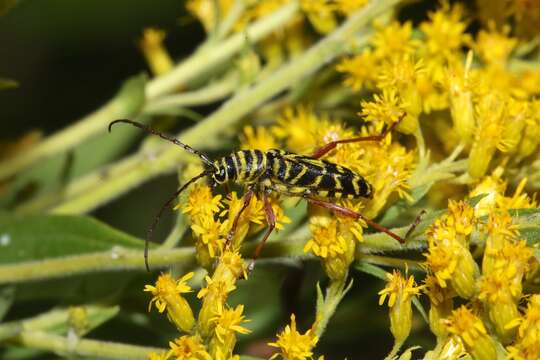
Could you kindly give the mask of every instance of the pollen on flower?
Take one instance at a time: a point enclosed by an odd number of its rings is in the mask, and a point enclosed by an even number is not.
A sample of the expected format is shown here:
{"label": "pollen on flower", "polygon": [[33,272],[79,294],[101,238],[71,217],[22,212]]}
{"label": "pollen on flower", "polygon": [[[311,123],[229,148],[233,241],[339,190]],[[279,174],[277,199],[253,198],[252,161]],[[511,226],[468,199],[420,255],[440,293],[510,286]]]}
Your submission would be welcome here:
{"label": "pollen on flower", "polygon": [[275,359],[279,357],[285,360],[303,360],[312,359],[313,355],[313,351],[312,350],[318,342],[318,338],[314,333],[314,329],[312,328],[308,330],[302,335],[297,329],[295,315],[291,314],[291,324],[286,326],[284,330],[281,333],[277,334],[277,341],[269,344],[271,347],[279,348],[279,352],[275,353],[270,359]]}

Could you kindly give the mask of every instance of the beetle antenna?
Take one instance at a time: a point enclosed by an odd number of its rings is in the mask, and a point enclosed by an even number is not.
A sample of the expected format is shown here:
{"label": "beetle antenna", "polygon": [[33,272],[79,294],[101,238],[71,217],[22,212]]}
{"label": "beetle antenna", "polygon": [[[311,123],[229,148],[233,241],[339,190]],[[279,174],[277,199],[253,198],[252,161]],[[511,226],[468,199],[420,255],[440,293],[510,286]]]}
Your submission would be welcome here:
{"label": "beetle antenna", "polygon": [[108,127],[108,131],[111,132],[112,126],[117,123],[125,123],[130,124],[143,130],[151,134],[159,136],[163,139],[173,143],[181,147],[190,153],[196,155],[206,164],[212,166],[213,164],[211,160],[203,153],[193,148],[188,145],[181,142],[177,139],[166,135],[152,128],[138,122],[126,119],[118,119],[110,123]]}
{"label": "beetle antenna", "polygon": [[154,220],[151,226],[148,230],[147,237],[145,241],[144,256],[144,260],[147,271],[150,271],[148,260],[149,243],[152,239],[153,233],[165,209],[169,208],[175,199],[191,184],[210,173],[209,171],[205,171],[200,174],[194,177],[187,182],[173,194],[166,203],[162,206]]}

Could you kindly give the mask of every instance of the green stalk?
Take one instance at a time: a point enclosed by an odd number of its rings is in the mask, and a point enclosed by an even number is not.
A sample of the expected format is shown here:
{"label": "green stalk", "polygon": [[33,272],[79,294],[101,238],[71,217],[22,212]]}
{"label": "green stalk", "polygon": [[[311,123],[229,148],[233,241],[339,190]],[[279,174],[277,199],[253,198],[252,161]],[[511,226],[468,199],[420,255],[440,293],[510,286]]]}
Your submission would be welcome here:
{"label": "green stalk", "polygon": [[[207,148],[218,141],[222,134],[239,122],[241,118],[281,92],[288,89],[329,62],[343,54],[348,48],[348,42],[374,18],[398,2],[398,0],[389,0],[385,1],[374,1],[347,20],[342,26],[301,55],[279,69],[265,80],[239,93],[206,119],[178,136],[182,141],[196,148]],[[76,181],[71,187],[80,187],[78,183],[82,182],[87,185],[78,194],[68,195],[63,203],[52,209],[53,213],[76,214],[88,212],[150,179],[158,175],[172,171],[189,154],[174,146],[167,146],[161,151],[153,154],[139,153],[120,162],[109,169],[109,173],[118,173],[117,168],[127,168],[126,163],[135,164],[126,172],[102,181],[102,170]],[[169,81],[164,80],[153,84],[153,92],[160,93],[170,88]],[[89,177],[95,181],[88,181]],[[71,192],[68,186],[67,193]]]}
{"label": "green stalk", "polygon": [[[90,254],[49,259],[40,261],[29,261],[0,266],[0,284],[16,283],[63,277],[92,272],[121,270],[130,269],[137,269],[144,270],[144,259],[140,250],[129,250],[120,248],[108,251]],[[158,268],[180,263],[193,262],[195,252],[193,248],[179,248],[175,249],[157,249],[149,252],[150,266]]]}
{"label": "green stalk", "polygon": [[53,352],[60,354],[69,355],[90,356],[98,358],[111,359],[148,359],[148,354],[151,352],[159,353],[165,351],[165,349],[132,345],[112,342],[77,338],[74,339],[63,336],[55,335],[40,331],[24,331],[9,342],[29,348]]}
{"label": "green stalk", "polygon": [[102,107],[91,114],[83,118],[71,126],[51,136],[24,152],[1,163],[0,170],[0,180],[8,178],[28,167],[55,154],[63,152],[74,147],[93,136],[106,131],[108,125],[112,119],[131,117],[138,113],[142,107],[144,102],[144,85],[146,81],[146,76],[135,76],[125,82],[115,97]]}
{"label": "green stalk", "polygon": [[229,60],[244,47],[248,38],[250,42],[255,42],[267,36],[274,31],[282,27],[298,12],[299,8],[297,1],[294,1],[270,15],[257,21],[243,32],[235,34],[218,44],[214,44],[210,47],[204,46],[192,56],[182,62],[169,72],[150,81],[146,89],[147,100],[151,100],[171,92],[180,87],[185,86],[191,81],[210,71],[219,65]]}

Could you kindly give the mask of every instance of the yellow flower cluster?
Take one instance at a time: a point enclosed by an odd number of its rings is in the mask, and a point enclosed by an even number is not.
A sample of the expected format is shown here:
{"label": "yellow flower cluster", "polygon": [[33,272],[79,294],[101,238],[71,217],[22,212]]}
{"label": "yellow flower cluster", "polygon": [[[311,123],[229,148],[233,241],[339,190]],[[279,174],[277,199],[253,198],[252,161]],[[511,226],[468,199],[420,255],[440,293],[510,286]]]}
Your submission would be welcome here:
{"label": "yellow flower cluster", "polygon": [[171,274],[163,274],[159,276],[155,286],[146,285],[145,290],[152,293],[153,297],[150,302],[149,311],[154,302],[160,313],[166,310],[169,320],[175,324],[180,332],[188,333],[179,337],[169,343],[170,351],[159,354],[151,353],[149,359],[169,359],[226,360],[235,359],[233,354],[237,334],[249,334],[249,330],[241,325],[246,322],[243,312],[244,308],[242,304],[231,309],[226,303],[229,293],[234,290],[237,279],[245,273],[244,262],[238,253],[226,251],[221,255],[219,263],[211,277],[206,277],[207,286],[199,291],[197,297],[203,301],[196,321],[190,305],[182,295],[191,291],[191,287],[186,282],[193,277],[193,273],[189,273],[178,280],[174,280]]}
{"label": "yellow flower cluster", "polygon": [[[341,144],[326,154],[323,159],[344,166],[365,177],[373,188],[373,198],[355,201],[335,199],[335,203],[374,219],[398,198],[413,202],[410,186],[416,165],[442,158],[455,149],[462,162],[443,174],[453,192],[449,201],[445,212],[432,222],[419,241],[425,240],[424,285],[417,286],[414,278],[396,271],[387,274],[387,286],[379,292],[381,305],[388,299],[391,331],[396,343],[391,359],[412,331],[412,300],[422,292],[429,298],[429,327],[437,339],[437,346],[426,354],[426,359],[457,359],[466,354],[475,360],[516,359],[533,360],[540,354],[540,296],[528,294],[523,282],[540,271],[531,246],[520,234],[513,209],[537,208],[539,203],[525,192],[528,180],[538,186],[538,164],[530,165],[538,157],[540,141],[540,70],[524,65],[523,54],[539,45],[522,41],[539,31],[530,24],[540,6],[530,5],[531,13],[525,12],[525,1],[493,1],[503,8],[502,15],[491,14],[485,0],[477,0],[482,26],[473,36],[467,28],[475,18],[459,3],[444,2],[415,28],[412,22],[399,22],[384,16],[377,20],[368,42],[329,70],[341,73],[347,91],[346,100],[354,99],[359,118],[351,116],[350,107],[339,107],[344,112],[325,112],[316,104],[283,105],[281,99],[269,104],[270,112],[277,108],[280,113],[269,126],[267,120],[245,126],[239,139],[243,149],[282,149],[307,156],[332,141],[380,134],[390,127],[397,131],[388,133],[383,140]],[[197,319],[183,295],[192,290],[187,284],[191,273],[175,281],[170,274],[162,274],[154,286],[146,286],[159,313],[163,311],[184,335],[171,342],[168,352],[151,355],[156,359],[237,359],[234,350],[238,334],[246,334],[243,304],[231,308],[226,303],[239,277],[248,277],[239,250],[244,239],[267,226],[263,202],[254,196],[248,204],[235,192],[214,196],[210,187],[197,184],[180,207],[189,218],[199,264],[210,272],[197,296],[202,303]],[[367,4],[367,0],[299,0],[301,10],[292,21],[257,44],[265,64],[270,70],[303,51],[316,33],[329,34],[347,17]],[[310,208],[308,224],[311,235],[302,250],[319,258],[331,284],[344,283],[364,235],[365,224],[316,207]],[[269,346],[279,349],[270,359],[313,359],[317,343],[316,324],[303,334],[298,331],[294,314],[291,321]],[[200,20],[208,33],[219,33],[221,24],[217,20],[234,13],[235,1],[189,0],[187,7]],[[288,0],[248,1],[231,28],[235,32],[282,7]],[[157,65],[164,34],[147,31],[141,44],[155,73],[166,71],[167,65]],[[271,199],[279,230],[289,220],[275,199]],[[229,246],[225,246],[236,216],[245,204]],[[367,91],[368,97],[359,101],[350,92]],[[503,179],[512,177],[523,180],[508,185]],[[510,27],[505,23],[509,18],[520,24]],[[515,188],[513,195],[506,195],[507,187]]]}
{"label": "yellow flower cluster", "polygon": [[[463,202],[449,202],[448,213],[435,221],[428,232],[428,249],[425,266],[430,274],[426,280],[426,293],[430,299],[430,327],[441,343],[448,341],[448,336],[453,335],[463,342],[464,349],[475,359],[497,359],[496,344],[511,345],[507,348],[510,352],[527,353],[538,350],[539,343],[527,342],[518,349],[515,344],[522,344],[515,328],[523,316],[519,310],[519,305],[523,298],[522,283],[531,265],[533,251],[524,240],[520,240],[518,228],[513,223],[506,206],[519,198],[521,203],[534,203],[518,189],[513,197],[504,197],[505,184],[492,178],[487,177],[470,193],[475,194],[481,189],[496,189],[484,198],[491,204],[487,217],[487,224],[479,225],[475,212],[485,218],[486,203],[480,200],[475,209]],[[470,250],[470,236],[474,229],[485,239],[481,272]],[[453,311],[453,299],[457,296],[469,300],[470,304]]]}

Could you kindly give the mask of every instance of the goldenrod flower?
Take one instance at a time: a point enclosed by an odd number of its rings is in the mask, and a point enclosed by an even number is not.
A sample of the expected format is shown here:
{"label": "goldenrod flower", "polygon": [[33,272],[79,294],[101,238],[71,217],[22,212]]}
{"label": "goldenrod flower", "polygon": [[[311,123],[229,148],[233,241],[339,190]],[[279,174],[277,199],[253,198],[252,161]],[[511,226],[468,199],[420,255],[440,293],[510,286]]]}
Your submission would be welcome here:
{"label": "goldenrod flower", "polygon": [[[466,237],[470,235],[477,221],[474,212],[473,208],[463,201],[456,201],[450,200],[448,204],[448,208],[447,225],[451,226],[455,229],[456,235],[460,235]],[[463,238],[462,243],[465,245],[469,244]]]}
{"label": "goldenrod flower", "polygon": [[359,54],[349,58],[345,58],[336,66],[336,70],[345,74],[344,84],[350,87],[354,90],[359,90],[364,87],[371,89],[374,87],[377,79],[378,68],[378,61],[370,49],[365,49]]}
{"label": "goldenrod flower", "polygon": [[151,352],[148,356],[148,360],[165,360],[169,359],[169,354],[168,352],[164,352],[158,353]]}
{"label": "goldenrod flower", "polygon": [[496,170],[492,175],[484,177],[469,193],[469,197],[472,198],[481,195],[485,195],[474,207],[476,216],[478,217],[488,215],[496,204],[498,198],[504,194],[507,184],[501,180],[499,171]]}
{"label": "goldenrod flower", "polygon": [[[529,102],[530,114],[526,122],[526,125],[523,131],[523,137],[521,142],[518,147],[518,154],[519,158],[524,158],[531,155],[538,147],[540,143],[540,99],[536,99]],[[536,81],[536,83],[540,83],[540,81]]]}
{"label": "goldenrod flower", "polygon": [[[441,287],[445,288],[449,282],[458,295],[467,299],[471,298],[476,292],[476,280],[479,276],[479,269],[468,248],[468,242],[462,235],[458,236],[457,230],[455,224],[462,222],[459,220],[456,221],[451,214],[447,214],[436,220],[427,233],[428,239],[428,253],[425,253],[426,259],[426,266],[435,276]],[[466,224],[471,220],[464,220]]]}
{"label": "goldenrod flower", "polygon": [[444,339],[442,343],[438,344],[435,349],[426,353],[424,360],[461,360],[466,358],[467,354],[463,343],[459,337],[455,336],[449,336]]}
{"label": "goldenrod flower", "polygon": [[425,285],[423,289],[424,293],[428,296],[430,300],[429,321],[429,325],[432,332],[437,336],[438,341],[445,339],[448,333],[446,328],[441,321],[443,319],[448,317],[453,309],[453,303],[454,292],[449,288],[440,286],[439,282],[435,276],[431,274],[429,274],[424,281]]}
{"label": "goldenrod flower", "polygon": [[408,181],[416,164],[414,152],[409,150],[397,143],[390,144],[375,144],[367,150],[362,158],[364,171],[358,170],[360,174],[365,174],[373,189],[373,198],[365,203],[363,214],[370,218],[376,217],[386,204],[388,199],[394,192],[401,198],[412,199],[408,192],[409,187]]}
{"label": "goldenrod flower", "polygon": [[482,262],[482,271],[485,275],[495,270],[496,257],[499,252],[506,244],[515,242],[519,234],[516,226],[512,224],[512,220],[507,211],[504,210],[500,211],[495,211],[490,214],[487,226],[487,235],[486,244],[484,252],[484,256]]}
{"label": "goldenrod flower", "polygon": [[489,65],[494,65],[500,67],[505,67],[509,56],[516,46],[517,44],[517,39],[509,37],[508,34],[510,30],[509,27],[505,27],[502,32],[496,31],[493,23],[489,31],[484,30],[480,30],[475,43],[475,47],[482,60]]}
{"label": "goldenrod flower", "polygon": [[219,262],[211,278],[206,276],[207,286],[198,292],[198,298],[204,299],[198,317],[198,330],[203,337],[207,338],[211,336],[215,328],[216,324],[214,320],[216,315],[220,313],[224,307],[229,293],[236,288],[235,284],[240,276],[245,275],[245,269],[244,262],[239,253],[229,251],[225,251],[219,259]]}
{"label": "goldenrod flower", "polygon": [[475,130],[475,136],[469,158],[469,173],[474,179],[483,176],[486,172],[496,150],[500,150],[504,149],[504,145],[502,141],[505,128],[504,124],[506,107],[505,98],[503,94],[493,91],[486,95],[481,97],[476,106],[477,127]]}
{"label": "goldenrod flower", "polygon": [[402,105],[407,115],[401,122],[398,127],[400,131],[409,134],[414,133],[418,125],[417,120],[418,115],[422,112],[423,107],[416,83],[419,75],[424,74],[426,70],[422,60],[417,60],[409,54],[405,54],[401,56],[394,56],[387,60],[381,62],[377,82],[377,86],[381,89],[397,89],[402,100]]}
{"label": "goldenrod flower", "polygon": [[522,296],[522,282],[530,267],[530,261],[533,257],[533,250],[528,246],[526,240],[516,242],[509,242],[503,245],[501,249],[495,250],[491,253],[493,261],[493,271],[505,273],[509,281],[506,285],[509,289],[516,302],[520,300]]}
{"label": "goldenrod flower", "polygon": [[199,220],[198,223],[192,223],[191,228],[196,239],[197,258],[200,265],[207,269],[211,267],[216,256],[220,255],[223,249],[228,231],[226,224],[222,223],[218,220],[216,220],[212,217],[204,217]]}
{"label": "goldenrod flower", "polygon": [[251,331],[241,326],[242,323],[246,321],[243,314],[244,306],[239,304],[235,309],[225,308],[220,308],[212,320],[215,322],[214,333],[209,343],[209,349],[214,359],[221,359],[225,360],[232,356],[232,352],[236,343],[236,333],[243,334],[247,334]]}
{"label": "goldenrod flower", "polygon": [[269,129],[265,127],[258,127],[246,126],[243,131],[243,135],[241,137],[241,149],[256,149],[264,151],[271,149],[280,148],[276,140]]}
{"label": "goldenrod flower", "polygon": [[497,359],[497,354],[494,341],[487,332],[485,327],[481,320],[466,307],[463,304],[461,307],[453,311],[450,317],[444,321],[444,323],[450,333],[457,335],[462,339],[467,351],[474,360],[493,360]]}
{"label": "goldenrod flower", "polygon": [[[241,243],[248,233],[251,222],[260,225],[264,224],[266,220],[265,215],[263,202],[254,195],[245,209],[241,214],[236,227],[232,241],[232,245],[234,249],[238,249]],[[220,214],[221,217],[226,217],[225,224],[226,222],[227,232],[231,230],[236,216],[244,204],[244,198],[238,196],[237,192],[231,192],[224,201],[228,205]]]}
{"label": "goldenrod flower", "polygon": [[144,291],[151,292],[153,296],[149,304],[149,312],[154,303],[159,312],[162,313],[167,309],[167,315],[170,321],[177,326],[179,330],[187,332],[191,331],[195,322],[194,316],[189,304],[180,294],[191,292],[191,288],[186,282],[193,277],[194,273],[190,272],[177,281],[174,280],[170,273],[162,274],[158,277],[155,286],[145,285]]}
{"label": "goldenrod flower", "polygon": [[508,210],[513,209],[517,209],[534,208],[538,206],[538,204],[536,200],[523,191],[527,182],[527,178],[523,178],[519,183],[515,190],[514,195],[510,197],[500,196],[496,197],[496,204],[499,208]]}
{"label": "goldenrod flower", "polygon": [[139,45],[152,72],[155,76],[164,74],[170,71],[173,67],[174,63],[163,44],[166,35],[164,31],[153,28],[146,28],[143,33],[143,37],[139,43]]}
{"label": "goldenrod flower", "polygon": [[417,286],[412,275],[406,280],[399,271],[394,270],[392,274],[386,273],[387,280],[387,284],[384,289],[378,292],[380,296],[379,305],[382,305],[388,296],[388,305],[390,309],[389,313],[390,319],[390,329],[394,337],[397,344],[402,344],[409,335],[412,323],[412,311],[411,304],[413,296],[418,295],[422,286]]}
{"label": "goldenrod flower", "polygon": [[320,257],[326,273],[331,279],[342,280],[347,274],[349,266],[354,260],[356,245],[355,238],[361,240],[361,233],[356,232],[360,237],[359,239],[353,232],[347,230],[345,226],[342,226],[338,220],[327,215],[328,216],[312,216],[310,222],[310,227],[312,234],[312,238],[308,241],[304,247],[304,252],[311,252],[316,256]]}
{"label": "goldenrod flower", "polygon": [[314,329],[313,327],[302,334],[297,330],[295,316],[293,313],[291,316],[291,324],[286,326],[285,328],[281,333],[277,334],[278,340],[275,342],[267,344],[273,347],[280,348],[279,352],[274,354],[270,359],[275,359],[279,357],[285,360],[300,360],[313,359],[313,352],[312,350],[318,342],[318,338],[314,333]]}
{"label": "goldenrod flower", "polygon": [[[390,126],[396,122],[406,113],[404,105],[397,92],[393,87],[383,89],[382,94],[373,94],[374,101],[362,101],[361,105],[362,107],[360,114],[367,121],[377,122],[381,121]],[[412,132],[406,128],[407,133]]]}
{"label": "goldenrod flower", "polygon": [[513,345],[508,347],[509,354],[508,355],[507,360],[535,360],[540,352],[540,295],[536,294],[529,297],[527,307],[523,315],[516,318],[507,324],[508,329],[518,327],[517,336],[516,340]]}
{"label": "goldenrod flower", "polygon": [[167,356],[177,360],[214,360],[211,356],[207,351],[201,340],[198,336],[189,336],[185,335],[180,337],[169,343],[170,349]]}
{"label": "goldenrod flower", "polygon": [[330,32],[336,28],[337,24],[337,20],[334,13],[336,9],[335,6],[331,0],[300,0],[300,4],[302,9],[313,26],[318,32],[322,34],[326,34]]}
{"label": "goldenrod flower", "polygon": [[377,31],[370,40],[371,45],[374,47],[374,54],[380,59],[388,59],[397,56],[401,56],[405,54],[412,54],[418,46],[419,42],[412,39],[412,23],[408,22],[401,24],[395,21],[385,26],[376,25]]}
{"label": "goldenrod flower", "polygon": [[506,328],[507,324],[512,320],[519,316],[517,302],[514,298],[511,287],[511,279],[508,274],[503,271],[497,271],[483,276],[479,285],[479,293],[478,298],[484,302],[486,307],[489,318],[493,324],[495,331],[503,343],[508,344],[514,338],[514,330]]}
{"label": "goldenrod flower", "polygon": [[447,89],[450,102],[450,110],[455,130],[463,143],[468,144],[472,141],[476,124],[473,99],[473,85],[469,75],[472,64],[472,52],[469,52],[467,56],[465,66],[462,65],[461,62],[455,62],[448,67],[445,73],[445,84]]}
{"label": "goldenrod flower", "polygon": [[213,195],[212,190],[208,185],[196,185],[189,195],[187,203],[182,206],[178,206],[175,208],[182,208],[182,213],[189,214],[192,223],[199,223],[203,219],[214,216],[214,214],[218,213],[223,206],[221,201],[223,196],[219,195]]}
{"label": "goldenrod flower", "polygon": [[320,125],[320,120],[310,107],[300,105],[296,107],[287,107],[282,114],[277,120],[277,125],[272,128],[272,132],[280,139],[286,140],[286,146],[290,151],[301,154],[314,150],[317,144],[317,140],[315,134]]}
{"label": "goldenrod flower", "polygon": [[420,24],[420,30],[424,33],[426,38],[425,47],[427,51],[426,57],[440,57],[447,61],[451,61],[457,58],[462,46],[469,43],[471,39],[469,34],[465,32],[467,24],[463,19],[463,8],[460,4],[449,6],[448,2],[444,1],[440,9],[428,14],[430,20]]}

